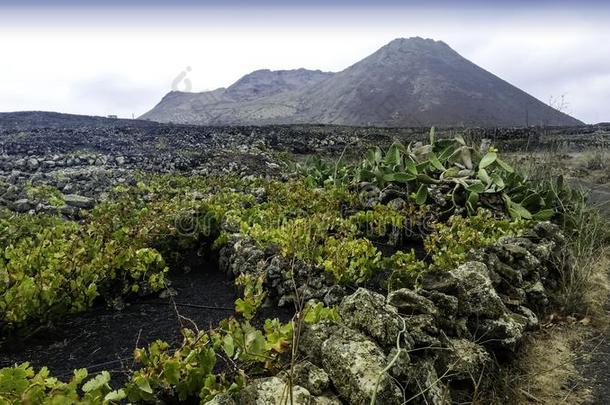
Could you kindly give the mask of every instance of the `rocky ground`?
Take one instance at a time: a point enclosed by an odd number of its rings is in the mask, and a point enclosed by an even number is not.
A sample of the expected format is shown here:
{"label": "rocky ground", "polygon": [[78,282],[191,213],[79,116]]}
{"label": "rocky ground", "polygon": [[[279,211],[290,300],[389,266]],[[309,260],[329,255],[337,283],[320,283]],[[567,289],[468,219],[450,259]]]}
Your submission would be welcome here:
{"label": "rocky ground", "polygon": [[[378,404],[394,404],[413,397],[424,403],[444,403],[450,387],[440,383],[436,365],[451,365],[450,384],[455,399],[461,385],[475,381],[483,373],[493,370],[495,359],[512,356],[527,331],[538,327],[554,277],[546,265],[562,247],[562,240],[553,229],[539,228],[527,238],[508,239],[495,246],[476,252],[469,262],[447,273],[444,278],[424,280],[422,291],[398,290],[386,298],[369,288],[350,291],[335,288],[320,278],[305,284],[304,296],[339,305],[344,327],[321,324],[305,332],[300,350],[304,360],[296,371],[298,385],[292,391],[305,402],[339,404],[338,396],[352,403],[363,403],[376,391]],[[106,198],[113,187],[136,184],[142,172],[168,173],[219,174],[282,176],[289,157],[299,159],[312,154],[334,157],[359,153],[372,145],[387,146],[397,139],[405,143],[428,137],[428,128],[389,129],[318,126],[235,127],[206,127],[163,125],[137,121],[97,122],[69,122],[49,129],[37,123],[0,122],[0,205],[18,212],[59,212],[67,218],[78,219],[82,209],[89,209]],[[2,365],[27,358],[65,373],[74,368],[124,359],[139,339],[150,340],[158,335],[140,336],[141,326],[156,315],[159,337],[172,341],[178,337],[163,334],[165,322],[176,322],[176,313],[166,300],[131,307],[120,314],[103,313],[130,343],[110,349],[117,337],[87,328],[89,314],[72,318],[51,342],[3,353]],[[610,142],[610,127],[584,127],[551,131],[536,129],[495,130],[468,130],[464,135],[476,139],[489,138],[500,148],[532,151],[566,149],[576,154],[585,149],[605,148]],[[275,253],[259,251],[246,240],[232,239],[220,256],[220,269],[233,275],[264,270],[273,287],[272,296],[280,303],[289,306],[292,287],[284,285],[279,275],[285,262]],[[177,287],[190,304],[220,308],[216,310],[191,307],[184,312],[203,326],[224,317],[223,308],[232,306],[234,294],[218,277],[204,280],[214,286],[215,296],[202,295],[176,277]],[[251,401],[269,401],[285,388],[280,376],[255,382],[243,394],[244,403]],[[66,344],[61,336],[82,336],[83,345]],[[95,346],[85,363],[71,355]],[[609,191],[603,187],[594,193],[603,203]],[[602,370],[608,354],[595,358]],[[457,130],[442,130],[436,136],[453,135]],[[599,398],[608,398],[601,383]],[[580,179],[585,187],[596,179]],[[409,325],[396,323],[403,318]],[[396,380],[409,382],[404,387]],[[256,266],[263,259],[266,266]]]}
{"label": "rocky ground", "polygon": [[[346,156],[356,155],[372,145],[387,146],[395,140],[407,143],[428,137],[429,128],[360,128],[329,126],[210,127],[165,125],[142,121],[74,118],[62,115],[50,118],[50,127],[43,127],[43,117],[38,115],[23,117],[0,117],[0,204],[19,212],[60,212],[68,217],[77,217],[79,210],[91,208],[97,200],[103,200],[111,187],[123,184],[136,184],[138,172],[186,172],[196,174],[232,173],[242,176],[253,174],[279,176],[287,155],[299,157],[314,154],[336,157],[345,151]],[[586,126],[560,129],[446,129],[437,131],[438,136],[451,136],[459,132],[474,140],[491,139],[493,144],[505,150],[545,150],[563,148],[578,150],[607,145],[610,141],[610,126]],[[52,189],[38,189],[45,184],[57,190],[64,196],[57,195],[53,205],[41,198]]]}

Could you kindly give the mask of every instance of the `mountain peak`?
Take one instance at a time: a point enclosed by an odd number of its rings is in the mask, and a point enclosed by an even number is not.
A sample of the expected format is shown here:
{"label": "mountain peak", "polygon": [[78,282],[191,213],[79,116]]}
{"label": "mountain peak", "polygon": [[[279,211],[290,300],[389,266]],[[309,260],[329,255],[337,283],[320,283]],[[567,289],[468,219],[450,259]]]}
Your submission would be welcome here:
{"label": "mountain peak", "polygon": [[403,50],[415,50],[430,49],[443,50],[452,49],[444,42],[439,40],[435,40],[430,38],[423,38],[416,36],[418,37],[402,38],[397,38],[391,41],[380,49]]}
{"label": "mountain peak", "polygon": [[304,69],[271,71],[258,70],[243,77],[224,91],[214,94],[205,94],[162,102],[144,117],[154,120],[204,124],[287,124],[296,123],[395,126],[470,126],[503,127],[535,125],[578,125],[582,122],[552,108],[464,58],[444,42],[427,38],[414,37],[394,39],[369,56],[338,73],[330,73]]}
{"label": "mountain peak", "polygon": [[411,37],[409,38],[398,38],[393,40],[382,47],[371,56],[378,55],[400,57],[418,58],[435,55],[445,57],[455,57],[460,55],[444,42],[428,38],[416,37]]}

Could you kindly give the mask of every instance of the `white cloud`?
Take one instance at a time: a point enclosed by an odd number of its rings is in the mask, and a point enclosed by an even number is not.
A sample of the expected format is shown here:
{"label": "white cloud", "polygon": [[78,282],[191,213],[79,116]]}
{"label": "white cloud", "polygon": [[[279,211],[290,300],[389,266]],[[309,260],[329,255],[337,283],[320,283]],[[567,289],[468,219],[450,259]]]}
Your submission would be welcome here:
{"label": "white cloud", "polygon": [[243,75],[258,68],[285,69],[301,67],[334,71],[340,70],[363,58],[394,38],[419,35],[443,40],[464,56],[486,69],[546,102],[550,97],[565,94],[573,115],[587,122],[610,120],[610,45],[606,11],[575,12],[539,10],[524,11],[391,9],[387,8],[342,10],[324,9],[159,9],[146,11],[121,9],[55,10],[0,10],[0,111],[39,109],[98,115],[117,114],[124,117],[141,114],[153,107],[170,88],[172,79],[188,66],[192,67],[189,77],[193,84],[193,92],[229,85]]}

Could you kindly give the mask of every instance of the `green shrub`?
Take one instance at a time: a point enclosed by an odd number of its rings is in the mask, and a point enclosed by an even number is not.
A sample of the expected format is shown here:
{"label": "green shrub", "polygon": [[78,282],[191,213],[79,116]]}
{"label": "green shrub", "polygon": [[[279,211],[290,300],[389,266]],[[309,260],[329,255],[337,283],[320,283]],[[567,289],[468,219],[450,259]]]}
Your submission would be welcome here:
{"label": "green shrub", "polygon": [[438,223],[434,225],[434,230],[424,241],[425,250],[430,256],[434,267],[438,269],[452,269],[463,263],[471,250],[494,244],[503,236],[519,236],[531,224],[524,220],[513,221],[495,218],[490,211],[479,209],[476,215],[468,217],[454,216],[450,217],[447,223]]}
{"label": "green shrub", "polygon": [[29,199],[40,200],[44,201],[50,205],[55,207],[59,207],[65,205],[64,197],[62,193],[56,188],[52,186],[48,185],[43,185],[35,187],[31,185],[31,181],[26,184],[26,193]]}
{"label": "green shrub", "polygon": [[119,403],[126,397],[123,389],[113,391],[109,384],[110,376],[108,372],[104,371],[88,381],[84,382],[88,375],[87,370],[83,369],[75,370],[72,379],[67,383],[60,382],[57,378],[51,377],[47,368],[43,367],[37,374],[27,362],[13,367],[0,369],[0,404],[80,404],[84,405],[101,404],[110,404]]}
{"label": "green shrub", "polygon": [[428,264],[423,261],[416,258],[416,253],[412,250],[409,252],[398,251],[391,256],[383,259],[383,268],[390,272],[388,279],[388,290],[392,291],[401,288],[415,288],[419,278],[428,268]]}
{"label": "green shrub", "polygon": [[0,252],[0,308],[3,322],[12,325],[20,325],[31,321],[42,322],[57,319],[68,313],[80,312],[90,307],[98,296],[102,296],[110,303],[115,297],[145,291],[155,291],[164,287],[167,269],[163,258],[156,250],[125,244],[115,240],[107,241],[102,237],[75,223],[56,220],[50,227],[48,218],[43,217],[39,223],[34,216],[18,215],[13,218],[11,228],[23,231],[21,235],[12,235],[16,240],[4,247]]}

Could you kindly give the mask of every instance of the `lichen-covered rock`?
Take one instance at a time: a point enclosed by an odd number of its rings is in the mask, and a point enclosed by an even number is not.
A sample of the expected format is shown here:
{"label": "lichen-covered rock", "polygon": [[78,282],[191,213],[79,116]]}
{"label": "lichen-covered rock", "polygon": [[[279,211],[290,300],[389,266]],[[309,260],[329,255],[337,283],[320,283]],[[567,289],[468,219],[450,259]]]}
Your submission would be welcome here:
{"label": "lichen-covered rock", "polygon": [[219,265],[220,269],[232,277],[236,277],[243,273],[252,273],[256,274],[260,269],[260,264],[265,259],[265,255],[264,251],[257,247],[255,243],[250,239],[238,234],[230,236],[228,243],[221,250],[219,260]]}
{"label": "lichen-covered rock", "polygon": [[447,271],[428,271],[423,274],[420,281],[422,289],[429,291],[436,291],[451,295],[457,295],[458,291],[458,281],[452,273]]}
{"label": "lichen-covered rock", "polygon": [[326,306],[333,306],[339,304],[343,298],[347,295],[345,288],[339,285],[335,285],[330,287],[324,296],[323,301]]}
{"label": "lichen-covered rock", "polygon": [[271,297],[276,300],[280,307],[286,306],[294,303],[297,297],[306,300],[314,299],[319,300],[324,300],[330,305],[337,304],[346,293],[342,288],[334,288],[335,281],[332,273],[324,271],[316,266],[282,256],[280,252],[267,252],[266,256],[272,259],[264,262],[262,271],[266,272],[266,286]]}
{"label": "lichen-covered rock", "polygon": [[457,297],[436,291],[419,290],[418,293],[430,300],[434,304],[438,311],[437,319],[439,326],[443,326],[452,323],[457,315],[458,309],[458,301]]}
{"label": "lichen-covered rock", "polygon": [[536,328],[539,324],[539,320],[537,316],[533,311],[528,308],[524,306],[519,306],[513,309],[513,317],[518,316],[522,317],[520,322],[524,324],[526,329],[529,330]]}
{"label": "lichen-covered rock", "polygon": [[384,296],[380,294],[367,290],[363,288],[359,288],[355,293],[349,296],[345,297],[339,306],[339,312],[342,322],[347,326],[363,333],[372,338],[383,347],[391,347],[396,345],[398,336],[401,331],[403,346],[409,349],[412,344],[412,341],[407,331],[403,331],[405,325],[401,317],[398,313],[396,307],[386,304]]}
{"label": "lichen-covered rock", "polygon": [[424,297],[412,290],[405,288],[392,291],[387,298],[387,302],[398,309],[401,314],[412,315],[417,315],[424,314],[436,316],[438,313],[438,309],[432,301]]}
{"label": "lichen-covered rock", "polygon": [[91,198],[79,195],[73,194],[67,194],[69,195],[64,195],[63,199],[67,205],[78,208],[86,209],[90,209],[94,207],[95,201]]}
{"label": "lichen-covered rock", "polygon": [[489,275],[487,267],[481,262],[467,262],[450,272],[457,281],[459,302],[458,311],[460,315],[495,319],[499,318],[505,314],[507,310],[492,284]]}
{"label": "lichen-covered rock", "polygon": [[329,376],[326,372],[309,361],[307,360],[296,364],[292,372],[294,383],[307,389],[312,395],[323,395],[328,390],[330,382]]}
{"label": "lichen-covered rock", "polygon": [[410,368],[406,380],[407,388],[411,395],[410,398],[407,394],[407,399],[411,399],[410,403],[416,404],[437,405],[447,405],[451,403],[451,395],[448,388],[445,384],[439,377],[434,367],[432,359],[422,359]]}
{"label": "lichen-covered rock", "polygon": [[492,268],[495,272],[499,274],[501,279],[506,281],[509,285],[514,286],[518,286],[522,284],[523,280],[523,273],[516,269],[502,262],[494,255],[497,260],[498,260]]}
{"label": "lichen-covered rock", "polygon": [[400,350],[395,347],[392,348],[387,356],[387,360],[386,361],[388,365],[392,364],[389,372],[394,378],[401,379],[407,375],[410,367],[412,367],[411,360],[408,350],[401,348]]}
{"label": "lichen-covered rock", "polygon": [[410,335],[413,340],[413,346],[418,348],[427,347],[439,346],[440,342],[438,338],[439,334],[439,331],[436,325],[435,317],[428,314],[422,314],[420,315],[416,315],[404,316],[404,320]]}
{"label": "lichen-covered rock", "polygon": [[478,319],[480,320],[471,319],[469,323],[469,328],[475,336],[478,341],[485,346],[493,349],[498,348],[509,350],[514,350],[519,342],[522,338],[528,322],[521,316],[509,312],[498,319]]}
{"label": "lichen-covered rock", "polygon": [[560,227],[556,225],[549,222],[539,222],[532,228],[532,232],[537,236],[538,240],[545,240],[555,242],[557,248],[560,249],[566,244],[566,238],[562,233]]}
{"label": "lichen-covered rock", "polygon": [[312,397],[312,401],[310,405],[343,405],[343,403],[340,399],[333,395],[328,395],[330,396],[322,396]]}
{"label": "lichen-covered rock", "polygon": [[360,201],[364,208],[372,208],[376,205],[379,204],[380,190],[378,187],[370,183],[360,183],[359,186],[359,195]]}
{"label": "lichen-covered rock", "polygon": [[445,350],[438,351],[437,368],[438,372],[442,374],[448,371],[448,374],[452,380],[470,380],[479,376],[484,367],[491,362],[491,358],[485,348],[478,344],[467,339],[450,339]]}
{"label": "lichen-covered rock", "polygon": [[527,302],[535,309],[542,309],[548,305],[549,301],[545,288],[541,281],[537,281],[532,283],[527,283],[523,288],[527,298]]}
{"label": "lichen-covered rock", "polygon": [[365,336],[353,330],[343,327],[336,330],[322,345],[322,363],[339,395],[350,404],[368,404],[373,394],[377,392],[377,403],[387,405],[402,404],[403,398],[401,391],[384,369],[386,365],[386,356],[380,347]]}
{"label": "lichen-covered rock", "polygon": [[299,350],[306,359],[319,366],[321,366],[322,352],[322,344],[337,330],[338,326],[335,324],[328,321],[323,321],[318,323],[310,325],[307,325],[303,328],[299,342]]}
{"label": "lichen-covered rock", "polygon": [[242,405],[283,405],[289,403],[296,405],[311,405],[313,398],[311,394],[304,388],[297,385],[292,386],[292,395],[290,395],[290,388],[288,384],[278,377],[272,377],[254,380],[238,393],[236,402]]}
{"label": "lichen-covered rock", "polygon": [[218,394],[211,400],[204,403],[204,405],[237,405],[237,403],[227,394]]}
{"label": "lichen-covered rock", "polygon": [[32,207],[30,201],[27,199],[20,199],[16,201],[12,204],[12,206],[13,210],[17,212],[22,213],[28,212],[31,208]]}

